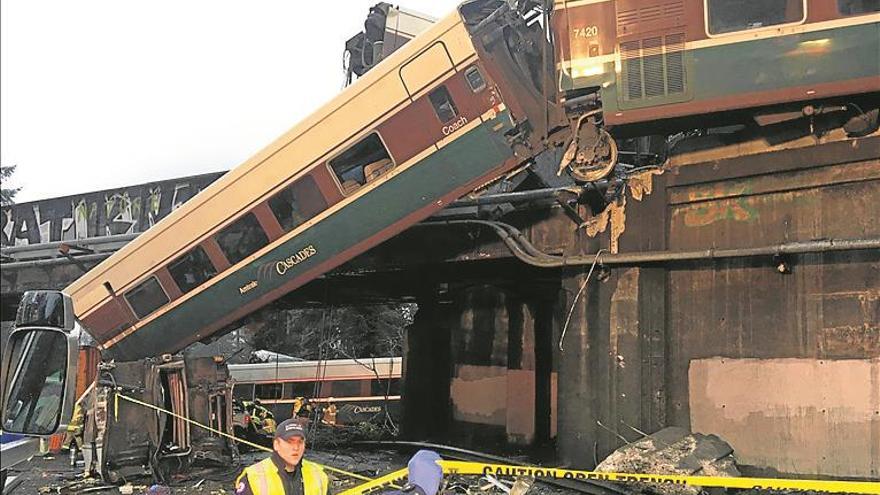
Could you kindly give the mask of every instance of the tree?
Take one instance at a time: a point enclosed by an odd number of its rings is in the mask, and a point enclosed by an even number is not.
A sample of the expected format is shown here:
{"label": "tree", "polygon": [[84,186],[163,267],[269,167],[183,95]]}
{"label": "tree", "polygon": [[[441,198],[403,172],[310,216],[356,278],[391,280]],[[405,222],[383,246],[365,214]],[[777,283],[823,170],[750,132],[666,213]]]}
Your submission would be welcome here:
{"label": "tree", "polygon": [[401,356],[404,330],[412,321],[416,308],[413,304],[378,304],[374,305],[264,311],[261,317],[267,324],[252,337],[252,344],[255,349],[265,349],[307,359],[342,359]]}
{"label": "tree", "polygon": [[6,206],[14,204],[14,198],[21,188],[10,188],[6,187],[9,179],[16,169],[16,165],[10,166],[0,166],[0,181],[2,181],[2,186],[0,186],[0,206]]}

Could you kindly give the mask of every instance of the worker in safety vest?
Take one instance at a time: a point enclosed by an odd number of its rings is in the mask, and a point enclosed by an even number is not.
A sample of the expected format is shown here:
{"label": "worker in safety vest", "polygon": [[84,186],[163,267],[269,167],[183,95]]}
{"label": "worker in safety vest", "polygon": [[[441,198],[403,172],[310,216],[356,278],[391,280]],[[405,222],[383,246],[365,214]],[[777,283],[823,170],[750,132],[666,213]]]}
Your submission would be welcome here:
{"label": "worker in safety vest", "polygon": [[323,410],[323,413],[321,418],[321,422],[326,425],[335,426],[337,422],[337,415],[338,411],[337,407],[333,401],[332,397],[328,399],[328,403]]}
{"label": "worker in safety vest", "polygon": [[327,495],[329,486],[328,476],[319,465],[303,459],[306,446],[305,430],[306,420],[299,418],[291,418],[280,423],[277,427],[273,443],[273,452],[271,456],[246,468],[236,480],[235,495]]}
{"label": "worker in safety vest", "polygon": [[299,396],[293,399],[293,404],[291,417],[298,417],[303,409],[306,403],[306,398]]}

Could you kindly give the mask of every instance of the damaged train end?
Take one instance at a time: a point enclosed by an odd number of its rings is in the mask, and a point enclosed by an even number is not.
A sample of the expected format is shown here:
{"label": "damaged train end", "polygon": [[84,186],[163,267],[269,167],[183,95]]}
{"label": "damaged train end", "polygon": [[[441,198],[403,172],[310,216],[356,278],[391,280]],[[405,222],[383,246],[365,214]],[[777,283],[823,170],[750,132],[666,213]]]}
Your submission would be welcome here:
{"label": "damaged train end", "polygon": [[99,364],[97,387],[90,391],[94,418],[86,418],[86,445],[91,428],[95,445],[96,469],[105,480],[115,482],[135,477],[150,476],[158,480],[168,480],[172,475],[188,471],[191,467],[229,466],[238,452],[232,440],[220,433],[232,436],[232,388],[227,367],[223,360],[208,357],[192,358],[166,355],[160,358],[151,358],[119,363],[112,362]]}

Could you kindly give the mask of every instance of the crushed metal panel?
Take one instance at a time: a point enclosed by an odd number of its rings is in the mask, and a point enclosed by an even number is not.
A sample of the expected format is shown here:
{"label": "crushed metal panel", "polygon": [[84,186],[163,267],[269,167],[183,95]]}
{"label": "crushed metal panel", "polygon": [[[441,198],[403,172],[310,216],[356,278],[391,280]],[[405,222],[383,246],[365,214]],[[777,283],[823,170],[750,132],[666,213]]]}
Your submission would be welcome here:
{"label": "crushed metal panel", "polygon": [[787,473],[813,473],[832,476],[846,476],[877,479],[880,474],[880,359],[865,360],[777,359],[741,359],[712,358],[692,360],[688,374],[691,423],[694,431],[716,434],[728,441],[735,449],[736,458],[743,464],[769,467]]}

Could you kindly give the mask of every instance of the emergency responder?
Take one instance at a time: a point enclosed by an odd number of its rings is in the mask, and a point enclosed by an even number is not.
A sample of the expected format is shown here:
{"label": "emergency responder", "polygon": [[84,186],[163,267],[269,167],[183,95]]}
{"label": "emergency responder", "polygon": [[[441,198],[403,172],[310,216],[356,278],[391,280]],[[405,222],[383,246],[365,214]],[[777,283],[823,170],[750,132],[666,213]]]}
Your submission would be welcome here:
{"label": "emergency responder", "polygon": [[83,440],[84,412],[80,402],[75,403],[73,414],[67,427],[64,440],[62,444],[62,450],[69,449],[70,455],[70,466],[74,467],[78,452],[83,451]]}
{"label": "emergency responder", "polygon": [[428,450],[420,450],[412,457],[408,463],[408,483],[401,489],[384,492],[384,495],[434,495],[438,492],[443,476],[442,467],[437,463],[443,459],[435,452]]}
{"label": "emergency responder", "polygon": [[83,451],[84,442],[83,438],[86,415],[92,413],[83,405],[90,397],[96,382],[92,382],[75,403],[71,419],[67,427],[64,441],[62,445],[62,449],[70,449],[70,465],[74,468],[77,455]]}
{"label": "emergency responder", "polygon": [[328,495],[329,478],[320,466],[302,458],[306,447],[306,420],[299,418],[291,418],[280,423],[277,427],[273,443],[273,452],[270,457],[244,469],[236,480],[235,495]]}
{"label": "emergency responder", "polygon": [[314,410],[313,404],[308,398],[300,396],[294,399],[292,413],[292,417],[299,417],[310,418]]}
{"label": "emergency responder", "polygon": [[306,402],[306,398],[299,396],[293,399],[293,405],[291,417],[298,417],[304,406]]}
{"label": "emergency responder", "polygon": [[242,401],[242,405],[244,412],[248,415],[250,423],[254,430],[254,433],[272,436],[276,430],[276,424],[274,419],[274,415],[269,409],[262,405],[261,400],[257,399],[253,401]]}
{"label": "emergency responder", "polygon": [[335,426],[337,421],[337,414],[338,410],[337,407],[333,401],[332,397],[328,399],[328,403],[323,410],[321,420],[322,423],[328,425]]}

